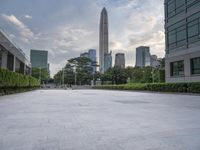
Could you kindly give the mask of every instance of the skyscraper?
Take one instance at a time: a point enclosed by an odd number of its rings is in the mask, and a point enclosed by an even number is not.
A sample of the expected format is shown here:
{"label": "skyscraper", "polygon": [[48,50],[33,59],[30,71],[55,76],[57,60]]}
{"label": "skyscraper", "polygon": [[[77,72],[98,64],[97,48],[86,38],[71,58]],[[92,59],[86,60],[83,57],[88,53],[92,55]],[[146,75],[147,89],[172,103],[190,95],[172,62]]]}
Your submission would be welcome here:
{"label": "skyscraper", "polygon": [[48,56],[48,51],[38,50],[31,50],[30,56],[32,68],[36,68],[47,69],[45,70],[49,71]]}
{"label": "skyscraper", "polygon": [[152,65],[150,63],[151,59],[150,50],[149,50],[150,48],[145,46],[141,46],[141,47],[136,48],[136,67],[144,67]]}
{"label": "skyscraper", "polygon": [[108,53],[107,52],[104,56],[104,70],[105,72],[112,67],[112,52]]}
{"label": "skyscraper", "polygon": [[88,58],[92,61],[90,65],[91,65],[93,69],[93,73],[97,72],[96,71],[96,63],[97,65],[96,58],[96,49],[89,49],[88,52],[81,53],[80,56],[80,57],[84,57]]}
{"label": "skyscraper", "polygon": [[200,0],[165,0],[165,21],[166,53],[165,61],[166,73],[166,82],[200,82]]}
{"label": "skyscraper", "polygon": [[108,18],[107,11],[104,7],[101,13],[100,22],[99,44],[99,60],[100,68],[100,72],[103,73],[107,70],[105,68],[105,64],[106,64],[106,68],[110,68],[107,65],[107,64],[111,64],[109,63],[104,61],[111,60],[109,59],[105,59],[105,55],[106,57],[108,53],[109,55],[109,47],[108,43],[109,39],[108,32]]}
{"label": "skyscraper", "polygon": [[115,65],[116,67],[125,68],[125,54],[123,53],[117,53],[115,56]]}

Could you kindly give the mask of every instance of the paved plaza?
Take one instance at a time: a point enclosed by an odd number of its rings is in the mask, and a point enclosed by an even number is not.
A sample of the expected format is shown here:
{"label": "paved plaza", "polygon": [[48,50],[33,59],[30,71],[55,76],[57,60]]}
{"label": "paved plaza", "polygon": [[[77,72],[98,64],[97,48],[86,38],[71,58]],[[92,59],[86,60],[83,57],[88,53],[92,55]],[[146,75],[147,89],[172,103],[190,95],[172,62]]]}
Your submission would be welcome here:
{"label": "paved plaza", "polygon": [[39,90],[30,92],[5,96],[0,97],[0,150],[200,150],[200,96],[184,95],[147,93],[115,91],[91,90]]}

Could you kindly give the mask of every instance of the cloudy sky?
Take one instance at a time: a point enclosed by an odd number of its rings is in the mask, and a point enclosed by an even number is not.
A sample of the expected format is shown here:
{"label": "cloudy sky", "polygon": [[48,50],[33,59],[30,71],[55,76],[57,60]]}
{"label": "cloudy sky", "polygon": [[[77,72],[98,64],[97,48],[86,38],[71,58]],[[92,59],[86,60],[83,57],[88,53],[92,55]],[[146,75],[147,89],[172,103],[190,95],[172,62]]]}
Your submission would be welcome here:
{"label": "cloudy sky", "polygon": [[55,74],[57,70],[61,69],[67,61],[70,58],[79,56],[81,52],[87,51],[88,49],[93,48],[97,49],[98,54],[98,46],[100,13],[103,7],[105,6],[108,12],[109,22],[109,37],[110,49],[113,53],[113,59],[116,52],[124,52],[126,55],[126,66],[135,66],[135,48],[142,45],[149,46],[151,47],[151,53],[156,54],[160,57],[164,57],[164,19],[163,0],[0,0],[0,28],[4,30],[13,42],[15,42],[29,57],[30,53],[30,49],[34,49],[49,50],[49,58],[51,73],[51,75]]}

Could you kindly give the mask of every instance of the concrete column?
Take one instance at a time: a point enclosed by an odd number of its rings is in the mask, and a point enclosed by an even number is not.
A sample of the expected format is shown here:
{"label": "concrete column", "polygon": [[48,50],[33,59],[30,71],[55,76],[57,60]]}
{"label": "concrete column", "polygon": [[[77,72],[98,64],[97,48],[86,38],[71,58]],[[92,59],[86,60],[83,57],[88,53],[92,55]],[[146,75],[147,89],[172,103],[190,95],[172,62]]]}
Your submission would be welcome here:
{"label": "concrete column", "polygon": [[3,50],[2,53],[2,63],[1,67],[5,69],[7,69],[7,62],[8,52]]}
{"label": "concrete column", "polygon": [[13,72],[15,72],[16,68],[16,57],[14,56],[13,60],[14,58],[13,65]]}
{"label": "concrete column", "polygon": [[26,65],[24,63],[24,75],[26,75]]}
{"label": "concrete column", "polygon": [[191,68],[190,61],[190,57],[187,55],[184,60],[184,69],[185,75],[186,77],[190,77],[191,75]]}

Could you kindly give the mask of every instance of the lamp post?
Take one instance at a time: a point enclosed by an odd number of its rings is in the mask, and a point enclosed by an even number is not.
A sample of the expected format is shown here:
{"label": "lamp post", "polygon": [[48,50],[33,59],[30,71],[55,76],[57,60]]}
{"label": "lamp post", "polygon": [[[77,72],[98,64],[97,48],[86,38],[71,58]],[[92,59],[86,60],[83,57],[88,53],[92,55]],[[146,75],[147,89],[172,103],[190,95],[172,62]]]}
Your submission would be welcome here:
{"label": "lamp post", "polygon": [[62,82],[63,80],[62,84],[63,82],[63,88],[64,86],[64,68],[62,68]]}

